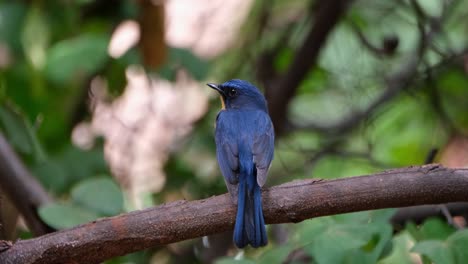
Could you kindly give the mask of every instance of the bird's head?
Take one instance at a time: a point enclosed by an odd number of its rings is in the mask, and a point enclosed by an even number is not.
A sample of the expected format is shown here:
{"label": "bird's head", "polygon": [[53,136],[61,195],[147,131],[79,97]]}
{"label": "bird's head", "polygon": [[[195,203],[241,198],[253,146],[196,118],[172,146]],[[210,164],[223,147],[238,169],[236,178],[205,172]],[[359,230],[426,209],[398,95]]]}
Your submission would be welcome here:
{"label": "bird's head", "polygon": [[223,109],[241,109],[262,110],[268,112],[267,108],[267,104],[265,99],[262,93],[252,84],[246,81],[237,79],[234,79],[221,84],[217,84],[209,83],[207,85],[212,88],[219,92],[223,106]]}

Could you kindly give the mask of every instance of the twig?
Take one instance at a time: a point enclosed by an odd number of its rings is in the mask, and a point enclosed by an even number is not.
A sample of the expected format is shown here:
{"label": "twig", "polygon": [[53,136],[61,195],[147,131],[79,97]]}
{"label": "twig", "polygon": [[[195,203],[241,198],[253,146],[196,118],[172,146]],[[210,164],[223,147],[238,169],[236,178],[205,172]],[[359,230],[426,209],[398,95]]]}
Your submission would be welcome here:
{"label": "twig", "polygon": [[3,203],[2,199],[3,199],[1,191],[0,192],[0,240],[5,239],[4,225],[4,223],[2,211],[2,203]]}
{"label": "twig", "polygon": [[424,80],[423,85],[427,85],[427,91],[429,98],[431,104],[435,112],[439,117],[440,121],[450,130],[454,131],[456,126],[455,125],[448,114],[446,112],[443,106],[441,101],[441,97],[437,83],[437,82],[433,75],[433,69],[427,65],[425,72],[426,77]]}
{"label": "twig", "polygon": [[52,231],[52,229],[43,222],[39,217],[37,213],[38,207],[50,201],[48,194],[34,177],[33,178],[14,152],[2,134],[0,132],[0,187],[3,193],[5,194],[18,210],[24,218],[28,227],[34,235],[42,235]]}
{"label": "twig", "polygon": [[339,134],[349,130],[361,123],[359,122],[366,118],[379,107],[392,99],[403,89],[409,85],[414,77],[421,57],[416,56],[411,59],[397,72],[387,78],[386,84],[386,88],[378,98],[362,111],[353,113],[343,119],[335,124],[329,126],[316,124],[295,125],[292,129],[299,129],[303,130],[305,129],[319,131],[325,133],[332,133]]}
{"label": "twig", "polygon": [[[148,248],[226,231],[233,228],[236,209],[227,193],[206,199],[194,201],[180,201],[140,211],[133,212],[109,218],[105,218],[72,228],[32,239],[18,241],[9,249],[0,254],[0,263],[27,263],[32,264],[49,263],[98,263],[109,258]],[[386,171],[378,174],[326,181],[303,180],[295,181],[264,190],[263,195],[265,221],[269,224],[295,223],[314,217],[367,210],[418,205],[468,201],[468,169],[448,169],[434,164],[417,167],[412,167]]]}
{"label": "twig", "polygon": [[[417,224],[421,223],[426,219],[430,217],[440,217],[446,219],[446,216],[443,211],[443,207],[440,205],[423,205],[421,206],[413,206],[404,208],[400,208],[391,219],[392,224],[397,227],[404,227],[404,224],[409,221],[415,222]],[[446,208],[450,215],[466,215],[468,212],[468,203],[464,202],[458,203],[449,203],[443,206]]]}
{"label": "twig", "polygon": [[[385,83],[386,88],[378,98],[362,111],[353,113],[334,124],[330,125],[311,124],[299,125],[293,125],[290,129],[306,129],[313,130],[324,133],[332,133],[339,134],[350,130],[356,126],[378,108],[393,99],[401,91],[410,85],[417,75],[417,70],[426,49],[431,45],[434,35],[438,33],[441,29],[440,25],[448,12],[444,11],[441,17],[431,19],[429,32],[425,32],[422,22],[418,23],[420,31],[420,38],[418,46],[410,57],[409,61],[405,64],[396,72],[387,77]],[[418,13],[417,3],[414,11],[419,14],[417,15],[422,17],[421,19],[426,17]]]}
{"label": "twig", "polygon": [[380,58],[384,56],[388,56],[393,55],[398,42],[397,40],[395,43],[394,48],[390,49],[386,49],[383,47],[378,47],[373,44],[366,38],[364,34],[355,23],[351,22],[351,27],[353,31],[354,31],[362,45],[366,48],[373,54],[377,57]]}

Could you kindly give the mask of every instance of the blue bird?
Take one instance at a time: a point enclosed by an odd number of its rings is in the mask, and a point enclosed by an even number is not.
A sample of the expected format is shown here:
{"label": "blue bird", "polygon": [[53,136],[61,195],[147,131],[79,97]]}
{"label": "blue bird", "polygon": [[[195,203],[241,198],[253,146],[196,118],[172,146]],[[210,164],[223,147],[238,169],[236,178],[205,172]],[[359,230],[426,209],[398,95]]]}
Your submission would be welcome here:
{"label": "blue bird", "polygon": [[234,242],[238,248],[242,248],[249,244],[254,248],[267,245],[267,238],[262,208],[261,187],[265,184],[268,170],[274,154],[274,129],[270,118],[268,114],[267,103],[264,97],[256,87],[247,81],[235,79],[218,85],[210,83],[206,84],[220,93],[222,109],[217,115],[215,136],[217,159],[226,184],[230,194],[237,206],[237,212],[234,230]]}

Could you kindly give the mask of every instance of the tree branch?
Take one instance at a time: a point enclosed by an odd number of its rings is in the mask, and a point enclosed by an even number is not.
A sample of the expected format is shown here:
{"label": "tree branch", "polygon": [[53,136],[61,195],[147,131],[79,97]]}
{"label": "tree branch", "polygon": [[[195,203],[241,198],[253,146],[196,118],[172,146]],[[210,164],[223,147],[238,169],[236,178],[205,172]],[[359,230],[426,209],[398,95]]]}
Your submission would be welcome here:
{"label": "tree branch", "polygon": [[456,203],[450,203],[442,205],[430,205],[414,206],[402,208],[397,211],[391,218],[391,222],[394,226],[398,226],[402,227],[407,221],[412,221],[418,224],[423,222],[426,219],[430,217],[440,217],[447,218],[443,211],[442,207],[446,207],[448,211],[451,215],[466,215],[468,212],[468,203],[464,202],[458,202]]}
{"label": "tree branch", "polygon": [[[32,239],[19,241],[10,248],[0,254],[0,263],[98,263],[106,259],[135,251],[230,230],[233,228],[236,209],[227,194],[196,201],[180,201],[100,220]],[[298,222],[314,217],[367,210],[428,204],[468,201],[468,169],[450,169],[433,164],[423,166],[397,169],[372,175],[324,181],[308,180],[295,181],[263,190],[264,211],[265,219],[268,224]]]}
{"label": "tree branch", "polygon": [[28,227],[29,227],[34,235],[43,235],[53,230],[43,222],[39,217],[37,213],[37,208],[42,205],[50,201],[48,194],[34,177],[33,178],[14,152],[2,134],[0,132],[0,187],[3,192],[15,206],[24,218]]}
{"label": "tree branch", "polygon": [[[407,88],[417,77],[418,67],[424,56],[425,52],[432,44],[435,35],[441,32],[443,22],[447,19],[448,10],[453,6],[451,2],[447,2],[443,7],[442,14],[437,18],[433,18],[427,22],[428,30],[426,30],[424,24],[426,17],[416,0],[411,2],[418,18],[418,25],[420,32],[420,36],[418,45],[412,53],[408,55],[408,62],[394,73],[386,77],[384,86],[385,90],[369,105],[361,111],[354,112],[346,116],[335,124],[329,125],[314,124],[298,125],[293,125],[288,129],[308,129],[328,134],[332,133],[339,134],[353,129],[378,108],[392,100],[395,97],[403,90]],[[368,47],[373,52],[377,52],[371,47],[369,47],[370,43],[366,43],[364,36],[358,32],[359,38],[364,42],[364,46]],[[359,29],[354,26],[355,31]]]}
{"label": "tree branch", "polygon": [[366,38],[364,34],[360,29],[355,23],[351,22],[351,27],[357,36],[357,37],[361,43],[368,51],[374,55],[379,58],[381,58],[384,56],[393,56],[395,53],[396,49],[398,46],[399,40],[397,36],[391,35],[385,37],[381,46],[382,47],[379,47],[373,44]]}
{"label": "tree branch", "polygon": [[296,91],[302,81],[311,68],[316,62],[319,52],[324,45],[328,36],[343,14],[351,0],[331,0],[327,1],[319,2],[314,25],[311,28],[302,45],[296,53],[292,63],[285,75],[281,77],[278,84],[267,88],[266,93],[269,104],[269,112],[278,134],[283,132],[287,119],[286,118],[288,106]]}
{"label": "tree branch", "polygon": [[359,112],[355,112],[350,114],[337,123],[330,126],[324,125],[312,124],[298,125],[294,126],[294,129],[309,129],[319,131],[325,133],[332,133],[339,134],[345,131],[347,131],[359,124],[361,120],[365,119],[367,117],[374,111],[382,105],[390,101],[412,82],[416,72],[420,61],[421,56],[414,56],[397,72],[386,78],[386,89],[365,109]]}

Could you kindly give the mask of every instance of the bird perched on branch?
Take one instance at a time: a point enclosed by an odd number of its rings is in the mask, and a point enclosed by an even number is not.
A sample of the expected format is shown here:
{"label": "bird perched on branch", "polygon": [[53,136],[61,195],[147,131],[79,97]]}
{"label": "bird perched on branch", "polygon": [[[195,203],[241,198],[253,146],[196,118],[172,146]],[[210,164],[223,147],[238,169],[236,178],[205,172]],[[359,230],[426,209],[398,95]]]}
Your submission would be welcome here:
{"label": "bird perched on branch", "polygon": [[246,81],[235,79],[218,85],[210,83],[206,84],[220,93],[222,109],[217,116],[216,123],[215,139],[217,148],[216,152],[219,166],[230,194],[237,206],[237,212],[234,230],[234,242],[238,248],[242,248],[249,244],[254,248],[267,245],[267,238],[262,208],[261,187],[265,184],[269,167],[273,158],[274,148],[274,129],[269,115],[265,98],[255,86]]}

